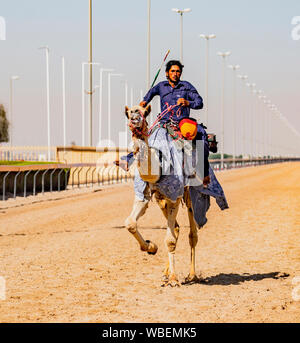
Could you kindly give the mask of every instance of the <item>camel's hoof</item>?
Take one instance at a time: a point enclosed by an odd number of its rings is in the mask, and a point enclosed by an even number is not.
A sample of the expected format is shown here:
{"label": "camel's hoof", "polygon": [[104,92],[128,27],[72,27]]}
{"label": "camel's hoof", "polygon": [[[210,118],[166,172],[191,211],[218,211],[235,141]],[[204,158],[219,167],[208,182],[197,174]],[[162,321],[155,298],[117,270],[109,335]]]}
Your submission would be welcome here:
{"label": "camel's hoof", "polygon": [[147,253],[151,255],[155,255],[157,252],[158,248],[156,244],[148,240],[145,241],[148,243],[148,248]]}
{"label": "camel's hoof", "polygon": [[180,284],[176,278],[172,278],[170,279],[166,276],[164,276],[163,281],[163,285],[162,283],[161,287],[168,287],[166,286],[175,287],[180,287]]}
{"label": "camel's hoof", "polygon": [[162,282],[161,287],[165,287],[169,280],[169,277],[167,275],[163,275],[162,280]]}
{"label": "camel's hoof", "polygon": [[181,284],[186,284],[199,283],[201,280],[202,279],[196,276],[198,275],[192,274],[194,275],[189,274],[185,279],[183,283]]}

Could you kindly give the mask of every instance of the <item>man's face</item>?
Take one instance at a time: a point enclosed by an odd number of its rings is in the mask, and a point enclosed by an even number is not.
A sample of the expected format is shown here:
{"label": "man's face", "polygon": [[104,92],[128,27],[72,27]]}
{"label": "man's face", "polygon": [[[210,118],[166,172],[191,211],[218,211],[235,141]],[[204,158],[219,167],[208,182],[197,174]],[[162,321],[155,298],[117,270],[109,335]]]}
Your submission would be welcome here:
{"label": "man's face", "polygon": [[168,79],[172,82],[177,83],[180,79],[181,75],[181,71],[179,67],[180,66],[175,65],[174,64],[166,74]]}

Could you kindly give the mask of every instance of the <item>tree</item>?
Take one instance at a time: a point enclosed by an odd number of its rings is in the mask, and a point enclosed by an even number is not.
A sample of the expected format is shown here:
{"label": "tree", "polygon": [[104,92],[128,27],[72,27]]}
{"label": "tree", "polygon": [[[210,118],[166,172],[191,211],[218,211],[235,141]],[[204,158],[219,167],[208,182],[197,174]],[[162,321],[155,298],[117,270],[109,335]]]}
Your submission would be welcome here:
{"label": "tree", "polygon": [[8,142],[9,140],[9,131],[8,133],[9,126],[9,122],[6,117],[6,112],[3,105],[0,105],[0,143],[4,142]]}

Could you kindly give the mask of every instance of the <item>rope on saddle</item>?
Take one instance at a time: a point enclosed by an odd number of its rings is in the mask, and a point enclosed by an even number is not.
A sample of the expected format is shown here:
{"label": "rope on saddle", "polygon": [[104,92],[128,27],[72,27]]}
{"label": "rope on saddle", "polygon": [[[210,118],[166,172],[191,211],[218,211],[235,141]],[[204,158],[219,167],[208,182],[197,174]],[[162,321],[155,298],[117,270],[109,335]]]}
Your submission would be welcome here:
{"label": "rope on saddle", "polygon": [[[148,134],[149,136],[154,130],[152,129],[155,129],[159,127],[162,127],[166,129],[170,135],[174,140],[183,139],[183,137],[178,126],[178,121],[174,120],[174,118],[175,114],[177,118],[179,118],[181,114],[181,107],[178,108],[176,112],[175,112],[174,108],[179,106],[177,105],[172,105],[172,106],[167,103],[166,104],[167,108],[160,114],[159,114],[157,118],[149,129]],[[171,111],[168,122],[162,124],[161,121],[164,116]]]}
{"label": "rope on saddle", "polygon": [[[135,127],[130,121],[128,125],[133,135],[140,138],[144,136],[149,137],[154,130],[159,127],[162,127],[166,129],[170,135],[174,140],[183,139],[183,137],[178,126],[178,121],[174,120],[175,114],[178,119],[181,114],[181,107],[179,107],[175,113],[175,109],[179,105],[170,105],[166,103],[167,108],[162,112],[158,115],[156,119],[148,131],[145,130],[145,126],[144,124],[146,120],[142,112],[140,112],[142,119],[143,123],[141,128]],[[162,124],[161,121],[164,116],[171,111],[168,122]]]}

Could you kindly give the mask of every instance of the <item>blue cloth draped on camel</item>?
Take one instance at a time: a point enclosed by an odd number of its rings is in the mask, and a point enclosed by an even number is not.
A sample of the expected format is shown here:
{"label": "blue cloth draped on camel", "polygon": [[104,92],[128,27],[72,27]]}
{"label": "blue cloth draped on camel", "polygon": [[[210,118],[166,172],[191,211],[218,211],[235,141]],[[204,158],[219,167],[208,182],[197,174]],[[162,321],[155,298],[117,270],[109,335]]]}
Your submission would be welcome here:
{"label": "blue cloth draped on camel", "polygon": [[[178,197],[182,197],[184,193],[184,187],[188,184],[195,220],[200,227],[204,226],[207,221],[206,217],[206,213],[210,206],[210,196],[214,197],[221,210],[228,209],[228,204],[224,192],[215,175],[211,167],[209,167],[209,173],[211,181],[209,185],[205,187],[201,184],[191,184],[189,176],[199,172],[195,166],[195,148],[191,155],[185,154],[184,161],[184,173],[182,165],[182,150],[169,134],[165,128],[159,127],[153,131],[149,138],[149,146],[154,148],[160,151],[163,157],[164,163],[162,163],[162,175],[159,181],[154,185],[154,189],[156,189],[169,199],[175,202]],[[147,183],[141,179],[138,171],[136,168],[134,182],[134,188],[137,198],[144,201],[144,193]]]}

